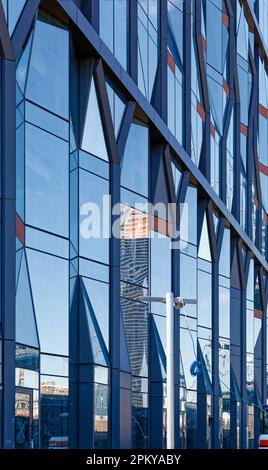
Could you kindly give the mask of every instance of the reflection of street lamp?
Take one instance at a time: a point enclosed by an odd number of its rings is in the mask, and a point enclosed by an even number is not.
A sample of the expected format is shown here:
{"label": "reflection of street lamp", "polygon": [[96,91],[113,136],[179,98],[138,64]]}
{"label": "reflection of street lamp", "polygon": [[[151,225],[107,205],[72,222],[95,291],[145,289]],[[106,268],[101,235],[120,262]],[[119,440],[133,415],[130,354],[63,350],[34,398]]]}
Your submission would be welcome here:
{"label": "reflection of street lamp", "polygon": [[191,299],[184,299],[180,297],[174,297],[174,293],[168,292],[165,297],[157,297],[143,296],[139,299],[143,301],[166,303],[166,376],[167,390],[166,394],[167,412],[167,449],[175,449],[174,428],[174,385],[175,381],[174,372],[175,355],[174,348],[174,309],[181,309],[187,304],[196,304],[196,301]]}

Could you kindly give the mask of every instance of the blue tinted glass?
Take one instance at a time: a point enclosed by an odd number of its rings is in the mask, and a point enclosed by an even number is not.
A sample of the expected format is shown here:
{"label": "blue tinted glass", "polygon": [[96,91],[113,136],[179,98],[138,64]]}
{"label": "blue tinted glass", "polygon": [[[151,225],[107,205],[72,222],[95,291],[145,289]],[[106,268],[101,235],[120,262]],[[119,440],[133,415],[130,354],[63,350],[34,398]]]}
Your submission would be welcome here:
{"label": "blue tinted glass", "polygon": [[128,67],[127,66],[127,20],[128,4],[128,0],[114,0],[114,50],[115,56],[119,61],[124,68]]}
{"label": "blue tinted glass", "polygon": [[92,80],[88,102],[87,111],[84,126],[81,148],[86,151],[104,160],[108,160],[108,156],[105,141],[102,124],[98,103],[95,84],[93,78]]}
{"label": "blue tinted glass", "polygon": [[102,449],[108,447],[109,439],[108,431],[109,409],[109,395],[110,391],[109,386],[101,384],[95,384],[94,387],[94,449]]}
{"label": "blue tinted glass", "polygon": [[[162,236],[161,238],[159,234],[153,231],[151,241],[151,295],[161,297],[165,296],[166,292],[170,292],[171,288],[171,245],[170,238]],[[152,311],[156,313],[165,314],[165,308],[164,304],[158,303],[152,303],[151,306]],[[161,266],[161,269],[158,268]]]}
{"label": "blue tinted glass", "polygon": [[9,0],[8,5],[8,20],[9,32],[12,34],[17,22],[26,2],[26,0]]}
{"label": "blue tinted glass", "polygon": [[148,162],[149,142],[148,127],[138,124],[132,123],[129,133],[125,149],[121,174],[121,184],[127,188],[146,196],[148,195]]}
{"label": "blue tinted glass", "polygon": [[35,30],[29,72],[26,90],[26,97],[47,109],[68,119],[69,109],[69,35],[68,31],[43,21],[37,20]]}
{"label": "blue tinted glass", "polygon": [[189,186],[186,193],[185,202],[181,206],[180,210],[181,218],[181,238],[185,241],[191,243],[195,245],[197,244],[197,190],[195,187]]}
{"label": "blue tinted glass", "polygon": [[29,269],[36,317],[39,337],[42,352],[57,354],[68,356],[69,352],[68,344],[69,336],[68,315],[69,317],[69,303],[68,299],[69,293],[69,276],[68,261],[49,255],[31,250],[27,250]]}
{"label": "blue tinted glass", "polygon": [[219,287],[219,336],[227,338],[230,338],[230,290],[223,287]]}
{"label": "blue tinted glass", "polygon": [[109,209],[106,213],[106,206],[104,205],[103,196],[109,196],[109,182],[83,170],[80,170],[79,174],[80,214],[80,255],[90,259],[91,259],[109,264],[109,239],[107,233],[105,239],[105,231],[109,225]]}
{"label": "blue tinted glass", "polygon": [[21,91],[24,93],[25,91],[25,86],[28,68],[32,41],[33,33],[31,33],[30,37],[21,55],[17,64],[16,71],[16,79]]}
{"label": "blue tinted glass", "polygon": [[198,271],[198,324],[207,328],[211,328],[212,324],[211,312],[212,292],[211,279],[211,275],[207,273],[202,271]]}
{"label": "blue tinted glass", "polygon": [[24,129],[24,125],[21,125],[16,131],[16,210],[22,219],[24,219],[24,183],[25,175],[24,154],[24,144],[25,146],[24,137],[25,134]]}
{"label": "blue tinted glass", "polygon": [[68,121],[66,121],[46,111],[41,108],[30,103],[26,101],[25,112],[25,117],[26,121],[34,124],[37,126],[66,140],[69,140],[69,125]]}
{"label": "blue tinted glass", "polygon": [[41,382],[40,387],[41,393],[40,397],[41,433],[41,448],[48,448],[50,449],[56,446],[59,439],[62,444],[62,448],[68,448],[68,418],[69,402],[68,398],[69,392],[69,388],[68,379],[64,377],[41,375],[40,378]]}
{"label": "blue tinted glass", "polygon": [[32,301],[32,297],[29,277],[25,254],[23,254],[20,269],[16,294],[16,342],[36,347],[38,348],[39,346],[37,335],[35,320],[34,306]]}
{"label": "blue tinted glass", "polygon": [[[195,300],[197,303],[197,273],[196,258],[194,258],[181,254],[180,261],[180,294],[182,297]],[[191,316],[196,317],[197,305],[193,305],[189,304],[185,308],[187,316]],[[182,310],[181,314],[184,314],[184,310]]]}
{"label": "blue tinted glass", "polygon": [[68,376],[68,371],[69,363],[68,358],[60,356],[41,354],[41,373],[43,374],[47,374],[63,376]]}
{"label": "blue tinted glass", "polygon": [[26,227],[26,246],[42,251],[62,257],[67,258],[69,257],[69,241],[66,239],[61,237],[55,236],[46,232],[28,227]]}
{"label": "blue tinted glass", "polygon": [[94,279],[100,280],[104,282],[109,282],[109,269],[106,265],[99,263],[94,262],[80,257],[79,260],[79,273],[81,276],[88,277]]}
{"label": "blue tinted glass", "polygon": [[79,165],[80,167],[104,178],[109,179],[109,164],[103,160],[94,156],[83,151],[79,151]]}
{"label": "blue tinted glass", "polygon": [[29,124],[26,127],[26,219],[28,224],[56,233],[67,236],[68,234],[68,208],[69,204],[68,197],[68,171],[69,167],[68,158],[68,154],[69,148],[67,142],[57,138]]}
{"label": "blue tinted glass", "polygon": [[114,30],[113,11],[113,0],[100,0],[99,4],[100,10],[99,14],[100,16],[100,35],[103,40],[110,50],[113,52],[114,46],[114,33],[113,28]]}
{"label": "blue tinted glass", "polygon": [[86,288],[89,300],[93,309],[99,327],[108,351],[109,347],[109,285],[92,279],[83,278],[84,284]]}
{"label": "blue tinted glass", "polygon": [[[207,59],[208,63],[221,72],[222,71],[221,54],[221,43],[222,19],[222,15],[221,11],[217,8],[209,1],[206,2],[207,8]],[[214,45],[217,44],[217,47]]]}

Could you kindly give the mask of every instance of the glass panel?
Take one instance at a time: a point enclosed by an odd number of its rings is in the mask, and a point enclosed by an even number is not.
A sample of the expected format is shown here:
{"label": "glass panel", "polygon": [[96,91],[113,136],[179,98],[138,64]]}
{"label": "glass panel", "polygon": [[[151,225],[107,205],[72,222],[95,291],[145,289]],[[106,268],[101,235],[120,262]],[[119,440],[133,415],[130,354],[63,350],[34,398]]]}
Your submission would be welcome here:
{"label": "glass panel", "polygon": [[57,138],[41,130],[34,126],[27,124],[26,127],[26,220],[28,224],[56,233],[67,236],[68,232],[69,207],[68,200],[69,194],[68,190],[69,170],[68,156],[69,150],[67,142]]}
{"label": "glass panel", "polygon": [[16,341],[24,344],[33,346],[37,348],[39,347],[38,337],[37,335],[35,319],[35,314],[30,283],[27,263],[26,260],[25,253],[23,253],[20,270],[17,289],[16,292]]}
{"label": "glass panel", "polygon": [[149,139],[148,128],[142,124],[132,123],[128,136],[124,154],[121,175],[121,184],[127,188],[145,196],[148,196],[148,167]]}
{"label": "glass panel", "polygon": [[61,354],[67,356],[69,352],[68,342],[69,338],[68,315],[69,309],[68,295],[69,289],[69,276],[68,261],[42,253],[31,250],[27,250],[27,255],[33,295],[39,337],[42,351],[50,353]]}
{"label": "glass panel", "polygon": [[198,257],[202,258],[208,261],[211,261],[210,245],[208,231],[206,215],[204,217],[201,235],[198,253]]}
{"label": "glass panel", "polygon": [[211,306],[212,292],[211,279],[211,275],[205,272],[199,270],[198,273],[198,324],[204,326],[208,328],[212,328]]}
{"label": "glass panel", "polygon": [[104,160],[108,161],[108,156],[105,141],[99,107],[94,79],[92,79],[85,120],[82,141],[81,148],[86,151]]}
{"label": "glass panel", "polygon": [[148,373],[148,307],[145,303],[137,302],[123,298],[121,298],[121,307],[124,323],[127,344],[130,362],[133,375],[142,376],[146,376]]}
{"label": "glass panel", "polygon": [[32,101],[57,114],[68,119],[69,111],[69,33],[64,29],[39,19],[36,23],[31,58],[28,78],[26,90],[26,97]]}
{"label": "glass panel", "polygon": [[109,233],[104,233],[109,223],[109,210],[107,211],[107,206],[104,207],[104,201],[103,196],[109,196],[109,182],[83,170],[80,170],[79,175],[80,212],[80,255],[88,258],[108,264],[109,262]]}
{"label": "glass panel", "polygon": [[12,34],[19,18],[26,2],[26,0],[9,0],[8,7],[8,22],[9,30],[10,34]]}
{"label": "glass panel", "polygon": [[39,351],[36,349],[27,346],[16,344],[16,354],[15,361],[16,367],[24,369],[26,369],[38,371],[39,369]]}
{"label": "glass panel", "polygon": [[88,297],[92,307],[101,332],[106,345],[107,349],[109,349],[109,285],[101,282],[85,278],[82,278],[87,291]]}
{"label": "glass panel", "polygon": [[42,375],[41,380],[41,448],[58,449],[68,448],[68,396],[69,392],[68,388],[68,379],[61,377]]}
{"label": "glass panel", "polygon": [[64,376],[68,376],[68,371],[69,363],[68,358],[60,356],[56,356],[43,354],[41,356],[41,373],[44,374],[55,375]]}
{"label": "glass panel", "polygon": [[95,390],[95,396],[94,419],[94,449],[107,448],[108,446],[108,423],[109,401],[109,387],[106,385],[96,383],[94,386]]}

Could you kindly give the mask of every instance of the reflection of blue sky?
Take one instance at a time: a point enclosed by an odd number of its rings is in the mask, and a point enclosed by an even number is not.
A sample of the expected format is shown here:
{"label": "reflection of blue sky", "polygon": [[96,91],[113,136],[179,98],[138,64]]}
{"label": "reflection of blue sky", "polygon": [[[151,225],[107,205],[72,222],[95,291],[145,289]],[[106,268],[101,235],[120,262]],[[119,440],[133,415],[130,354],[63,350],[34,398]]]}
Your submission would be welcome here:
{"label": "reflection of blue sky", "polygon": [[26,89],[26,97],[47,109],[68,119],[69,97],[69,93],[68,89],[69,85],[69,35],[68,31],[50,24],[38,20],[36,24],[29,72]]}
{"label": "reflection of blue sky", "polygon": [[[171,245],[170,238],[166,237],[159,237],[158,238],[159,234],[153,232],[151,239],[151,295],[163,297],[171,290]],[[152,311],[158,313],[165,314],[165,305],[158,303],[152,303]]]}
{"label": "reflection of blue sky", "polygon": [[68,203],[68,144],[64,141],[53,136],[27,123],[26,128],[26,200],[26,217],[27,223],[40,228],[63,235],[68,235],[68,216],[69,212]]}
{"label": "reflection of blue sky", "polygon": [[35,309],[39,338],[41,345],[41,351],[55,354],[68,355],[68,340],[69,328],[68,324],[69,314],[69,303],[68,299],[69,291],[69,278],[68,261],[52,256],[32,250],[27,250],[27,255]]}

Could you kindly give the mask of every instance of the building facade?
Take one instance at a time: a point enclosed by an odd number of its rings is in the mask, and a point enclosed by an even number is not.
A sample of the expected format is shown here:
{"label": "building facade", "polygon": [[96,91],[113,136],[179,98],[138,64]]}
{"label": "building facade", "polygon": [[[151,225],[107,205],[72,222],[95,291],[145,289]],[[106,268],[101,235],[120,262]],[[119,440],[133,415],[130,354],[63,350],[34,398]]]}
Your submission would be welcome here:
{"label": "building facade", "polygon": [[254,448],[267,423],[267,330],[268,266],[267,262],[268,188],[268,3],[261,0],[0,0],[1,132],[0,299],[0,448],[166,448],[166,374],[165,305],[145,302],[141,296],[164,296],[167,291],[195,301],[175,313],[175,408],[174,419],[176,448]]}

